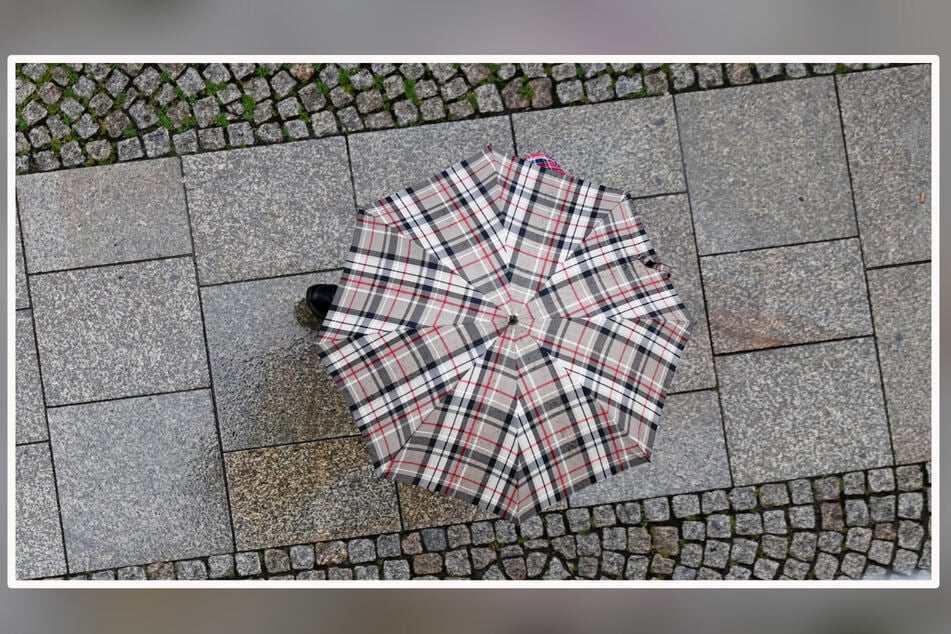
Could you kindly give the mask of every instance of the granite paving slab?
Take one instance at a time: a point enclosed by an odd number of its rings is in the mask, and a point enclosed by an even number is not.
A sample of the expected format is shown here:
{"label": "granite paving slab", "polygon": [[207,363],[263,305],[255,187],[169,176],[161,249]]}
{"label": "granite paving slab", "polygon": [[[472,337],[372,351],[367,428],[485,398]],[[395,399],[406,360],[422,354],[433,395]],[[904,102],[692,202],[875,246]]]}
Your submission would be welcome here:
{"label": "granite paving slab", "polygon": [[500,516],[454,497],[431,491],[423,487],[401,482],[397,483],[402,521],[404,530],[411,530],[468,522],[500,519]]}
{"label": "granite paving slab", "polygon": [[683,192],[685,188],[681,155],[678,143],[677,127],[672,97],[660,97],[518,114],[512,116],[517,151],[522,155],[539,152],[551,155],[573,176],[628,191],[635,197],[666,193]]}
{"label": "granite paving slab", "polygon": [[225,460],[237,549],[243,550],[383,533],[401,529],[394,483],[376,477],[368,454],[361,438],[344,438],[225,453]]}
{"label": "granite paving slab", "polygon": [[858,338],[715,357],[726,433],[734,482],[739,485],[846,471],[890,464],[892,457],[873,338]]}
{"label": "granite paving slab", "polygon": [[922,264],[872,270],[867,272],[888,413],[896,462],[901,463],[928,460],[931,456],[932,401],[931,396],[931,264]]}
{"label": "granite paving slab", "polygon": [[570,497],[570,506],[583,506],[631,500],[660,495],[668,495],[731,486],[731,480],[719,408],[715,391],[707,390],[672,395],[667,399],[657,433],[651,462],[642,464],[581,490]]}
{"label": "granite paving slab", "polygon": [[512,133],[508,117],[502,116],[462,122],[445,123],[408,128],[355,134],[348,137],[357,205],[364,205],[411,186],[424,182],[447,167],[480,152],[490,145],[495,149],[505,154],[513,153]]}
{"label": "granite paving slab", "polygon": [[201,285],[308,272],[342,267],[350,242],[355,214],[345,140],[341,137],[186,156],[182,161]]}
{"label": "granite paving slab", "polygon": [[837,82],[857,215],[867,266],[877,266],[931,259],[931,65],[917,65],[838,77]]}
{"label": "granite paving slab", "polygon": [[53,408],[48,411],[51,441],[60,495],[66,546],[71,572],[209,555],[233,551],[224,480],[210,391],[194,391]]}
{"label": "granite paving slab", "polygon": [[636,209],[645,224],[651,242],[661,261],[671,267],[671,279],[687,309],[690,320],[690,337],[671,385],[670,392],[675,392],[715,387],[716,383],[702,286],[687,196],[682,194],[635,200]]}
{"label": "granite paving slab", "polygon": [[19,216],[17,214],[15,217],[15,289],[15,308],[18,309],[30,307],[30,303],[28,290],[25,273],[25,268],[19,220]]}
{"label": "granite paving slab", "polygon": [[17,579],[25,579],[66,574],[67,570],[56,498],[56,487],[48,442],[16,446],[16,496],[15,573]]}
{"label": "granite paving slab", "polygon": [[77,169],[17,177],[16,185],[27,261],[31,273],[186,254],[192,252],[179,159],[166,159]]}
{"label": "granite paving slab", "polygon": [[345,401],[321,363],[314,342],[318,324],[302,301],[307,288],[315,283],[337,283],[339,271],[203,287],[201,292],[222,444],[226,451],[324,438],[359,434]]}
{"label": "granite paving slab", "polygon": [[16,311],[15,335],[16,355],[15,388],[15,405],[16,409],[15,438],[17,444],[48,440],[48,434],[41,382],[38,365],[31,311],[27,310]]}
{"label": "granite paving slab", "polygon": [[714,352],[722,353],[873,334],[860,245],[857,238],[705,257],[700,260],[709,311]]}
{"label": "granite paving slab", "polygon": [[788,82],[763,84],[684,94],[675,97],[683,146],[686,171],[700,255],[853,236],[857,234],[833,78],[821,77]]}
{"label": "granite paving slab", "polygon": [[37,275],[31,279],[38,346],[47,404],[54,405],[202,387],[206,387],[209,381],[194,267],[191,258],[167,259]]}

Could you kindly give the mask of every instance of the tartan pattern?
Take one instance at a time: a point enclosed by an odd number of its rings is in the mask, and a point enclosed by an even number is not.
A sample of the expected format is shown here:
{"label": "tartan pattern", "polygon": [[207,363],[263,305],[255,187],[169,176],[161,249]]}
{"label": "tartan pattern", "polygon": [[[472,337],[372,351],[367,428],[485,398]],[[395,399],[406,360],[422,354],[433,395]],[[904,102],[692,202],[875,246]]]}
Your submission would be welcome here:
{"label": "tartan pattern", "polygon": [[450,167],[420,185],[393,194],[358,212],[356,231],[334,303],[317,336],[322,361],[347,399],[379,475],[458,497],[507,518],[519,521],[565,499],[569,493],[649,459],[669,385],[688,339],[688,317],[664,265],[659,263],[629,194],[543,168],[533,159],[509,158],[489,148]]}

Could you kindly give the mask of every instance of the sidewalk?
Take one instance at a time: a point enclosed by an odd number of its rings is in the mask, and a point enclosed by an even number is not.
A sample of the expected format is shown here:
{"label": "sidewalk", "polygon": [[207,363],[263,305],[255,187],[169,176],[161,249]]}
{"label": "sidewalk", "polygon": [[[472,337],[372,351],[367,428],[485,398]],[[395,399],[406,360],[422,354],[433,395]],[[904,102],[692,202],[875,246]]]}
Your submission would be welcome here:
{"label": "sidewalk", "polygon": [[[904,578],[930,575],[930,283],[930,67],[912,66],[552,109],[91,167],[17,176],[16,380],[17,570],[18,578],[230,578],[234,577],[363,578],[440,577],[504,578]],[[376,479],[346,405],[321,367],[312,343],[314,323],[299,302],[310,283],[335,281],[349,248],[354,208],[430,175],[487,145],[513,154],[550,153],[572,174],[630,191],[695,323],[664,414],[652,463],[601,482],[522,527],[423,489]]]}

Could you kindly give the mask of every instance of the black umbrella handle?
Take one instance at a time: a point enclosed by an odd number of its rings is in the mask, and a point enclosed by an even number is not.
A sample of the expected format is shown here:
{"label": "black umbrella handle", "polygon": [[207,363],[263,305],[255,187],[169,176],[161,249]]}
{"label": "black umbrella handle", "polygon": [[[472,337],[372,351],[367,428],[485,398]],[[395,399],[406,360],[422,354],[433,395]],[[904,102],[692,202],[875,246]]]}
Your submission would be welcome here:
{"label": "black umbrella handle", "polygon": [[324,318],[331,308],[337,289],[337,285],[331,284],[316,284],[309,287],[306,292],[306,301],[309,308],[314,315],[320,318]]}

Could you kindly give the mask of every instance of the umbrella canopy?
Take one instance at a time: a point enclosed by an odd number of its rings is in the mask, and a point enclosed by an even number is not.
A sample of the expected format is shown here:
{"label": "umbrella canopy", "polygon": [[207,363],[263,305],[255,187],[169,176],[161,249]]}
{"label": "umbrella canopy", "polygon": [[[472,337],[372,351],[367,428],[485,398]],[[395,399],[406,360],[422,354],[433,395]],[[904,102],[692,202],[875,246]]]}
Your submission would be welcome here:
{"label": "umbrella canopy", "polygon": [[569,493],[649,459],[669,383],[688,339],[688,318],[666,268],[659,263],[629,194],[542,167],[539,162],[509,157],[489,148],[450,167],[425,182],[393,194],[358,212],[356,229],[338,291],[317,335],[321,359],[346,399],[369,450],[377,475],[461,498],[508,519],[522,520],[564,499]]}

